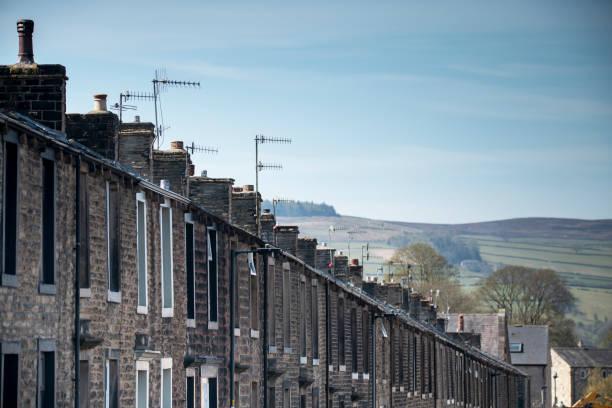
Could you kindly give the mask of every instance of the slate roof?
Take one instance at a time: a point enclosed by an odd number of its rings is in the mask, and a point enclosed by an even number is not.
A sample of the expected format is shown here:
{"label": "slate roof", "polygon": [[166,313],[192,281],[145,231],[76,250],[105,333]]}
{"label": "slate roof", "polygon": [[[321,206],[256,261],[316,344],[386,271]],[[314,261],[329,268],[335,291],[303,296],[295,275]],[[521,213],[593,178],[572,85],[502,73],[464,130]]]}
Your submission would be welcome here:
{"label": "slate roof", "polygon": [[549,352],[548,347],[549,341],[548,330],[548,326],[509,326],[508,331],[509,343],[523,343],[523,352],[510,352],[511,362],[514,365],[547,365],[549,361]]}
{"label": "slate roof", "polygon": [[[481,350],[485,353],[496,357],[502,360],[506,360],[506,336],[505,315],[501,313],[484,314],[478,313],[476,314],[462,314],[464,323],[463,331],[466,333],[479,333],[481,336]],[[458,332],[458,314],[448,314],[446,332]]]}
{"label": "slate roof", "polygon": [[555,351],[559,356],[565,360],[570,367],[582,367],[586,368],[597,367],[612,367],[612,349],[604,349],[587,347],[581,348],[569,348],[561,347],[559,348],[554,348]]}

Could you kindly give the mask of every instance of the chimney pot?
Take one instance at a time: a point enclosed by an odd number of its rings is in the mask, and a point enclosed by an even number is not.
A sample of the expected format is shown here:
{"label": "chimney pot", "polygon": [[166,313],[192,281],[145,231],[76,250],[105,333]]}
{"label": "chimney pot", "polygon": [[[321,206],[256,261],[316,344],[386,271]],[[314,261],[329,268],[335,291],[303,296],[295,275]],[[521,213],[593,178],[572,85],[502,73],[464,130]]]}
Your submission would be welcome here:
{"label": "chimney pot", "polygon": [[134,120],[135,123],[140,123],[140,117],[139,115],[135,115]]}
{"label": "chimney pot", "polygon": [[263,210],[263,213],[266,214],[270,214],[270,209],[267,208]]}
{"label": "chimney pot", "polygon": [[94,111],[107,111],[107,106],[106,102],[107,96],[106,94],[95,94],[94,97]]}
{"label": "chimney pot", "polygon": [[19,38],[19,43],[18,64],[34,64],[33,52],[32,35],[34,28],[34,24],[33,20],[21,19],[17,21],[17,30]]}
{"label": "chimney pot", "polygon": [[160,184],[161,188],[168,190],[169,190],[169,180],[163,179],[161,181],[160,179]]}
{"label": "chimney pot", "polygon": [[359,260],[355,258],[353,258],[352,260],[351,258],[350,264],[353,265],[358,266],[359,264]]}
{"label": "chimney pot", "polygon": [[172,141],[171,144],[171,149],[176,150],[182,150],[183,148],[183,142],[181,141]]}
{"label": "chimney pot", "polygon": [[463,315],[459,315],[458,318],[458,332],[463,332],[464,330],[464,317]]}
{"label": "chimney pot", "polygon": [[195,172],[195,165],[191,164],[189,166],[189,176],[194,176]]}
{"label": "chimney pot", "polygon": [[252,185],[244,185],[243,188],[244,191],[249,192],[253,192],[254,190],[254,186]]}
{"label": "chimney pot", "polygon": [[201,177],[207,177],[207,170],[202,170],[201,173]]}

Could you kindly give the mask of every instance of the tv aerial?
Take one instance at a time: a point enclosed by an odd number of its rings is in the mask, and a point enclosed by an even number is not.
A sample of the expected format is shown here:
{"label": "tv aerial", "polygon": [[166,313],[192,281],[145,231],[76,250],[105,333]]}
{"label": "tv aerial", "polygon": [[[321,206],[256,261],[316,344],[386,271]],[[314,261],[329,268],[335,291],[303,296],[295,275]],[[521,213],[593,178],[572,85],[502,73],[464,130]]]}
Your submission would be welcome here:
{"label": "tv aerial", "polygon": [[296,201],[295,200],[283,198],[273,198],[272,202],[273,204],[273,212],[275,221],[276,223],[276,208],[278,204],[294,203]]}

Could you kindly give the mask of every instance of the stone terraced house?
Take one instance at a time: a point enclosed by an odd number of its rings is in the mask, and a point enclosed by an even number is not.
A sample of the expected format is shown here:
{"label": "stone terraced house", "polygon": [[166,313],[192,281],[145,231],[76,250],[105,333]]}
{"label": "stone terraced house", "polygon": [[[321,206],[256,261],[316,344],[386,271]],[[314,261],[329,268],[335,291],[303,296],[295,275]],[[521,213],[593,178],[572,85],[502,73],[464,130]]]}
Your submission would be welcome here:
{"label": "stone terraced house", "polygon": [[299,238],[296,226],[278,226],[270,213],[261,214],[261,232],[256,221],[256,200],[261,200],[251,186],[235,187],[231,178],[196,177],[190,159],[181,142],[173,142],[170,150],[154,150],[154,126],[147,122],[122,123],[106,109],[105,95],[95,95],[95,109],[87,114],[66,114],[66,67],[35,64],[32,49],[33,21],[20,19],[17,24],[20,42],[19,63],[0,67],[1,210],[0,355],[0,408],[18,407],[288,407],[528,407],[527,376],[505,362],[448,337],[438,326],[435,307],[412,292],[404,296],[402,287],[381,291],[382,300],[362,290],[362,267],[328,247],[318,247],[315,238]]}

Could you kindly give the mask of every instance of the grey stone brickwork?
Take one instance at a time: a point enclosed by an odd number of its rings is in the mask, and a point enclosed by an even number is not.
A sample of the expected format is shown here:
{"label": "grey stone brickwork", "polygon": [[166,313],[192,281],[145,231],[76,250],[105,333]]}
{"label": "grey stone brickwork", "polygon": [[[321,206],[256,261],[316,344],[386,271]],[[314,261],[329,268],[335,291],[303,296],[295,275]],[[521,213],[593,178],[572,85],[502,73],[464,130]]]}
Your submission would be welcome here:
{"label": "grey stone brickwork", "polygon": [[66,93],[66,68],[61,65],[42,65],[34,64],[28,65],[17,64],[0,66],[0,109],[18,112],[50,128],[60,131],[65,131]]}
{"label": "grey stone brickwork", "polygon": [[161,180],[169,180],[169,190],[187,197],[188,187],[188,167],[191,161],[186,150],[182,149],[170,149],[162,151],[153,150],[153,182],[159,185]]}
{"label": "grey stone brickwork", "polygon": [[118,151],[118,159],[120,163],[132,169],[141,175],[146,178],[151,179],[152,169],[152,146],[155,138],[154,131],[154,125],[150,122],[132,122],[130,123],[122,123],[119,128],[119,133],[118,138],[119,142]]}
{"label": "grey stone brickwork", "polygon": [[275,232],[274,228],[276,224],[275,216],[269,212],[269,209],[264,209],[264,211],[261,215],[261,239],[265,242],[269,244],[274,244],[274,240]]}
{"label": "grey stone brickwork", "polygon": [[110,160],[115,160],[117,153],[117,138],[119,127],[119,121],[117,115],[111,112],[105,111],[94,111],[84,114],[70,113],[66,115],[66,129],[67,137],[76,141],[82,144]]}
{"label": "grey stone brickwork", "polygon": [[[231,204],[232,209],[231,218],[231,223],[254,235],[258,235],[257,232],[256,205],[256,193],[252,191],[243,191],[239,192],[233,192]],[[261,204],[261,195],[258,195],[257,198]]]}
{"label": "grey stone brickwork", "polygon": [[315,267],[316,265],[316,252],[317,242],[316,238],[308,237],[299,237],[297,240],[296,256],[304,261],[308,265]]}
{"label": "grey stone brickwork", "polygon": [[189,196],[191,200],[205,208],[214,214],[220,217],[227,222],[231,220],[232,206],[232,187],[235,179],[226,178],[190,177],[189,180],[190,185]]}

